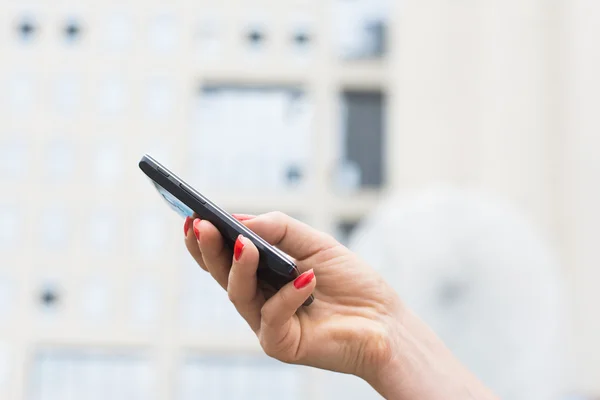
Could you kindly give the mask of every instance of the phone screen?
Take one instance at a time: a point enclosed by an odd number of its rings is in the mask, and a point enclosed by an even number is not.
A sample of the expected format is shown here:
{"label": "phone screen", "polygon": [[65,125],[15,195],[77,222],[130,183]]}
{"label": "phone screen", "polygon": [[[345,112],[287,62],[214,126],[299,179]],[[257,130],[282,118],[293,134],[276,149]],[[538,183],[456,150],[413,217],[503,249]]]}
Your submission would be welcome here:
{"label": "phone screen", "polygon": [[158,191],[161,195],[166,201],[173,210],[183,217],[192,217],[194,213],[190,208],[157,183],[152,181]]}

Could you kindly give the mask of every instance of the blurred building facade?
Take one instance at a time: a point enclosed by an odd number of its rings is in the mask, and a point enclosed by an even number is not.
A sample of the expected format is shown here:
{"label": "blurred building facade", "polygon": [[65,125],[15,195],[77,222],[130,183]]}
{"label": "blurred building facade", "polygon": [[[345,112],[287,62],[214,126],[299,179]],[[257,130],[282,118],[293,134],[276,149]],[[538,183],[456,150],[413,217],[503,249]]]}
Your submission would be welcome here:
{"label": "blurred building facade", "polygon": [[[142,153],[150,152],[231,212],[260,212],[279,209],[345,240],[357,222],[376,205],[382,193],[411,190],[438,181],[482,188],[522,209],[559,253],[570,280],[574,363],[573,388],[585,394],[600,394],[600,346],[594,342],[600,328],[600,318],[594,317],[597,240],[600,158],[596,156],[598,118],[595,105],[598,50],[593,41],[600,9],[592,0],[457,2],[444,0],[391,2],[356,0],[224,1],[72,2],[53,3],[8,1],[0,5],[0,181],[3,193],[0,206],[0,397],[10,399],[102,398],[189,399],[201,392],[211,399],[239,397],[240,393],[254,393],[256,398],[332,398],[328,384],[339,377],[304,368],[284,367],[262,357],[251,333],[236,316],[223,294],[189,259],[180,241],[181,221],[166,208],[135,165]],[[375,395],[361,383],[345,397],[362,399]],[[298,383],[306,378],[316,383],[308,388]],[[276,379],[282,390],[266,390]]]}

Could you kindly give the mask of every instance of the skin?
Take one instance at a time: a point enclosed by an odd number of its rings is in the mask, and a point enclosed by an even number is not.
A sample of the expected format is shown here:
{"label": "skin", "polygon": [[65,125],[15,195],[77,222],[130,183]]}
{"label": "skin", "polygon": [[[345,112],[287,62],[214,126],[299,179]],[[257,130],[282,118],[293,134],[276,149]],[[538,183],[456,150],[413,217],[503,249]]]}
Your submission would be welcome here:
{"label": "skin", "polygon": [[[225,245],[217,229],[209,222],[198,219],[186,222],[185,246],[200,266],[209,273],[226,291],[230,300],[255,333],[266,354],[285,363],[300,364],[355,375],[365,380],[385,398],[402,400],[455,399],[497,399],[494,395],[461,365],[431,330],[405,307],[397,294],[380,276],[353,253],[330,236],[279,212],[274,212],[255,217],[242,215],[235,217],[268,242],[276,246],[294,258],[302,276],[296,280],[308,280],[305,286],[297,288],[292,282],[267,299],[261,290],[257,289],[256,272],[258,261],[258,251],[251,241],[243,237],[238,238],[243,248],[237,261]],[[312,292],[316,299],[308,308],[301,305]]]}

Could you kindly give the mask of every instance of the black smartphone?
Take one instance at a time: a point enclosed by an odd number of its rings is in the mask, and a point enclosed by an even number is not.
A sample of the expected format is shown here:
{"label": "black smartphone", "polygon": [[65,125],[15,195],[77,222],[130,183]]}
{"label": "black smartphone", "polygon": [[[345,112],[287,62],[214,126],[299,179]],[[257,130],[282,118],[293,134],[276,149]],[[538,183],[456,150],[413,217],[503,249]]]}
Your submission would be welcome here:
{"label": "black smartphone", "polygon": [[[260,288],[268,294],[276,291],[299,276],[299,272],[295,264],[289,256],[270,244],[250,230],[226,212],[198,192],[146,153],[139,162],[140,169],[150,178],[158,192],[177,213],[183,217],[192,217],[195,213],[199,218],[211,222],[219,231],[223,237],[225,244],[232,250],[238,236],[242,235],[252,241],[259,251],[259,263],[257,273],[257,278]],[[304,306],[310,305],[314,299],[313,294],[305,301]]]}

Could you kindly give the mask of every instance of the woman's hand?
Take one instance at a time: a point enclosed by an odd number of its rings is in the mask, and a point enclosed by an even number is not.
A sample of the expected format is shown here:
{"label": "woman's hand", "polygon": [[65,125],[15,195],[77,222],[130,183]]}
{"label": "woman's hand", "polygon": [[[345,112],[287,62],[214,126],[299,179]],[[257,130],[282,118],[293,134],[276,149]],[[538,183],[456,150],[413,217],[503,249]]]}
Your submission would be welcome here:
{"label": "woman's hand", "polygon": [[[398,399],[435,398],[436,389],[443,388],[443,398],[448,399],[456,392],[456,398],[465,398],[471,391],[463,382],[468,375],[424,324],[406,311],[397,295],[378,274],[333,238],[279,212],[275,212],[255,217],[242,215],[235,217],[268,242],[295,258],[301,276],[267,299],[257,287],[256,273],[259,257],[257,248],[247,238],[239,237],[231,254],[217,229],[208,221],[187,219],[185,225],[186,245],[193,258],[227,291],[229,298],[257,336],[263,349],[268,355],[287,363],[302,364],[356,375],[364,379],[385,396]],[[461,380],[444,387],[444,383],[451,376],[449,369]],[[312,292],[316,298],[310,307],[301,306]]]}

